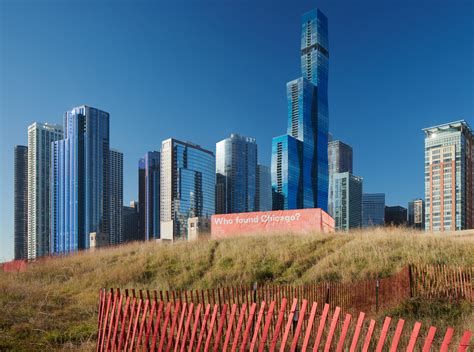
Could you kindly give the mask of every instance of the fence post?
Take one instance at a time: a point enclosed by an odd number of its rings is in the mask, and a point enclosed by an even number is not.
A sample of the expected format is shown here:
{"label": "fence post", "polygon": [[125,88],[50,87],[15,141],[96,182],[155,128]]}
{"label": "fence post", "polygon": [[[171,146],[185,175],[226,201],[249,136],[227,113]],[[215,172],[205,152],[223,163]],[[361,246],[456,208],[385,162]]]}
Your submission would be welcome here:
{"label": "fence post", "polygon": [[377,277],[376,282],[376,312],[378,312],[379,308],[379,280]]}
{"label": "fence post", "polygon": [[410,294],[410,298],[413,298],[413,279],[412,264],[409,264],[408,266],[409,284]]}

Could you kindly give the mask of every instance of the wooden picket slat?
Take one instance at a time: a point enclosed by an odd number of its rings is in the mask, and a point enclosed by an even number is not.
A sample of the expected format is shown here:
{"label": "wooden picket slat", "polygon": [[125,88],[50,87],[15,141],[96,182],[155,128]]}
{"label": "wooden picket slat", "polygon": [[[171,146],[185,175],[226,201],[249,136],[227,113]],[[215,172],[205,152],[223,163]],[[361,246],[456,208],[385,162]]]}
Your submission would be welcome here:
{"label": "wooden picket slat", "polygon": [[331,322],[330,328],[326,342],[324,350],[324,352],[329,352],[331,348],[331,345],[334,334],[341,310],[340,307],[336,307]]}
{"label": "wooden picket slat", "polygon": [[396,352],[398,347],[399,342],[402,332],[405,321],[406,320],[400,319],[399,319],[397,324],[395,332],[390,349],[390,352]]}
{"label": "wooden picket slat", "polygon": [[410,337],[408,346],[407,347],[406,352],[412,352],[414,351],[418,336],[421,327],[421,323],[420,322],[416,322],[414,325],[414,327]]}
{"label": "wooden picket slat", "polygon": [[451,342],[452,337],[454,332],[453,328],[449,327],[447,329],[441,345],[440,352],[448,352],[449,350],[449,346]]}
{"label": "wooden picket slat", "polygon": [[471,331],[465,331],[462,337],[458,348],[458,352],[465,352],[469,346],[472,333]]}
{"label": "wooden picket slat", "polygon": [[365,317],[365,313],[364,312],[360,312],[357,322],[355,331],[353,337],[352,342],[350,348],[350,352],[355,352],[359,338],[363,323]]}
{"label": "wooden picket slat", "polygon": [[425,342],[423,346],[422,352],[429,352],[431,348],[432,343],[436,332],[436,328],[432,326],[429,329]]}
{"label": "wooden picket slat", "polygon": [[367,331],[366,336],[362,350],[362,352],[367,352],[370,345],[371,340],[375,326],[375,320],[372,319],[370,322],[369,327]]}
{"label": "wooden picket slat", "polygon": [[336,352],[342,352],[343,350],[345,340],[349,326],[351,319],[351,315],[347,313],[344,321],[342,330],[338,344],[336,348]]}

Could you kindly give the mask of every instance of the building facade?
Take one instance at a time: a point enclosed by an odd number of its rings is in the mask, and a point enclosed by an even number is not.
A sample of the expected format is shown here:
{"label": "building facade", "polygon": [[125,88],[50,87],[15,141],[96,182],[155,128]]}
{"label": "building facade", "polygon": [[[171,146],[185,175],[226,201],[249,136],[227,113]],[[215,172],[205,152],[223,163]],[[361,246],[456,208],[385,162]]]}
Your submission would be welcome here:
{"label": "building facade", "polygon": [[425,227],[426,231],[453,231],[474,228],[474,190],[473,186],[474,140],[472,131],[466,121],[461,120],[424,129],[425,137]]}
{"label": "building facade", "polygon": [[268,211],[272,210],[272,195],[271,176],[271,172],[269,167],[264,165],[258,164],[257,167],[257,189],[256,196],[257,202],[256,207],[257,211]]}
{"label": "building facade", "polygon": [[252,212],[257,209],[257,148],[256,139],[242,136],[235,134],[231,134],[231,136],[215,144],[216,146],[216,213],[229,213]]}
{"label": "building facade", "polygon": [[287,83],[288,126],[286,135],[273,138],[272,143],[272,178],[273,210],[287,209],[320,208],[327,210],[328,194],[328,100],[327,96],[329,55],[328,48],[328,27],[327,18],[320,10],[316,9],[303,15],[301,26],[301,65],[302,77]]}
{"label": "building facade", "polygon": [[333,187],[332,198],[329,200],[332,205],[333,214],[329,214],[335,219],[335,228],[339,230],[344,230],[346,231],[352,228],[358,228],[362,226],[362,202],[363,182],[362,178],[355,176],[348,172],[344,172],[342,173],[336,173],[332,175],[333,179]]}
{"label": "building facade", "polygon": [[190,142],[184,142],[173,139],[168,139],[162,142],[161,157],[161,195],[160,199],[161,235],[161,240],[188,240],[187,230],[189,218],[198,217],[209,218],[215,213],[215,160],[214,153]]}
{"label": "building facade", "polygon": [[401,206],[386,206],[385,209],[385,213],[384,217],[385,225],[392,226],[405,226],[407,223],[407,208],[405,208]]}
{"label": "building facade", "polygon": [[28,146],[15,145],[14,150],[14,259],[17,260],[28,259],[28,224],[27,220],[28,206]]}
{"label": "building facade", "polygon": [[425,205],[423,199],[414,199],[408,203],[408,226],[413,227],[419,229],[425,229],[425,220],[424,209]]}
{"label": "building facade", "polygon": [[59,140],[63,137],[63,126],[36,122],[28,127],[28,234],[28,259],[33,259],[50,254],[50,176],[51,146],[52,142]]}
{"label": "building facade", "polygon": [[138,202],[132,201],[129,206],[123,206],[122,216],[123,218],[123,234],[124,242],[126,242],[142,240],[141,236],[139,236],[139,219],[138,206]]}
{"label": "building facade", "polygon": [[333,200],[335,199],[334,191],[335,191],[333,179],[333,175],[346,172],[353,173],[353,154],[352,147],[338,140],[328,142],[328,162],[329,178],[328,201],[328,212],[332,217],[335,212]]}
{"label": "building facade", "polygon": [[83,249],[88,249],[90,236],[92,232],[109,234],[110,226],[110,201],[109,197],[110,189],[109,172],[110,168],[109,151],[109,113],[95,108],[83,105],[66,112],[64,118],[65,139],[52,143],[51,194],[52,203],[51,212],[51,252],[56,254],[73,252]]}
{"label": "building facade", "polygon": [[141,240],[155,240],[160,239],[160,173],[161,157],[160,152],[152,151],[147,153],[139,161],[139,214],[140,222],[139,227]]}
{"label": "building facade", "polygon": [[380,226],[384,226],[385,222],[385,193],[364,193],[362,196],[362,226],[365,227]]}
{"label": "building facade", "polygon": [[110,158],[110,169],[109,173],[110,187],[110,212],[109,210],[110,218],[109,241],[110,244],[115,245],[120,244],[124,242],[123,229],[123,219],[122,215],[123,207],[123,153],[113,149],[110,149],[109,160]]}

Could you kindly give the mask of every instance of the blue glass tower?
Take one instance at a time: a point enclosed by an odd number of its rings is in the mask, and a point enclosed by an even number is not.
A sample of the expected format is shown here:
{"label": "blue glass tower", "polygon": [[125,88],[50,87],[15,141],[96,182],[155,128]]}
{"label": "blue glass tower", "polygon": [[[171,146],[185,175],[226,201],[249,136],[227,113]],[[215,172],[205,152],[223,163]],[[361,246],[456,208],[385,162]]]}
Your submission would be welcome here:
{"label": "blue glass tower", "polygon": [[147,152],[144,157],[139,160],[139,220],[140,238],[146,240],[160,239],[160,152],[153,151],[151,152]]}
{"label": "blue glass tower", "polygon": [[252,212],[257,210],[257,148],[256,139],[242,136],[232,133],[230,137],[216,143],[216,214],[229,213]]}
{"label": "blue glass tower", "polygon": [[327,95],[328,81],[328,25],[327,18],[320,10],[316,9],[303,15],[302,20],[301,53],[301,61],[302,77],[287,83],[288,119],[287,135],[274,138],[272,142],[272,178],[273,210],[286,209],[321,208],[327,211],[328,191],[328,158],[327,154],[328,132],[328,99]]}
{"label": "blue glass tower", "polygon": [[94,232],[109,233],[109,166],[109,113],[87,106],[79,106],[65,113],[64,120],[65,139],[57,141],[52,143],[51,186],[51,253],[55,254],[72,252],[89,248],[89,233]]}

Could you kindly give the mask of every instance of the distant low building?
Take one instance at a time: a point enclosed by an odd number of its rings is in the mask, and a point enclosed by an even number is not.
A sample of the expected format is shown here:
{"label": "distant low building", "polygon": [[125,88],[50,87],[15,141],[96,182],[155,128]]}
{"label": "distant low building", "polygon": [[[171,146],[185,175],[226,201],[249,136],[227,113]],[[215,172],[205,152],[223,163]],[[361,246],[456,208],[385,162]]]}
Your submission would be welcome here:
{"label": "distant low building", "polygon": [[90,249],[93,250],[97,248],[101,248],[106,247],[109,245],[109,234],[105,233],[97,232],[91,232],[89,236]]}
{"label": "distant low building", "polygon": [[385,222],[385,193],[364,193],[362,199],[362,215],[363,219],[362,222],[363,227],[379,226],[383,226]]}
{"label": "distant low building", "polygon": [[419,229],[424,229],[425,227],[424,214],[424,200],[422,199],[417,199],[410,201],[408,204],[408,226],[413,227]]}
{"label": "distant low building", "polygon": [[211,232],[211,222],[209,218],[199,217],[188,218],[188,240],[192,241],[200,238],[204,236],[209,236]]}
{"label": "distant low building", "polygon": [[386,206],[385,209],[385,225],[392,226],[403,226],[407,224],[407,209],[401,206]]}

